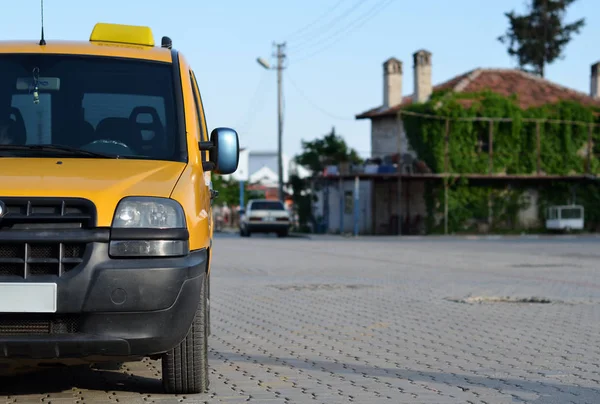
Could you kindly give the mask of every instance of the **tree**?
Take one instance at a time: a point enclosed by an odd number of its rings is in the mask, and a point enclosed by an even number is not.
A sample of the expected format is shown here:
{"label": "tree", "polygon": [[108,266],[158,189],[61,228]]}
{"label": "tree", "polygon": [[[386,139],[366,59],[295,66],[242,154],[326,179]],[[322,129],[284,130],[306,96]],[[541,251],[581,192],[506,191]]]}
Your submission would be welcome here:
{"label": "tree", "polygon": [[212,177],[213,189],[218,192],[218,197],[214,201],[214,205],[221,206],[225,204],[232,206],[239,204],[239,183],[235,181],[231,178],[226,179],[222,176],[216,175]]}
{"label": "tree", "polygon": [[[226,204],[229,206],[238,206],[240,202],[240,183],[232,178],[230,177],[226,179],[222,176],[218,175],[214,175],[212,179],[213,185],[213,189],[219,192],[218,197],[214,200],[213,204],[217,206],[222,206]],[[262,193],[254,191],[249,191],[246,187],[244,194],[244,205],[246,205],[249,199],[255,199],[263,197]]]}
{"label": "tree", "polygon": [[312,216],[312,209],[313,195],[308,190],[310,185],[308,181],[299,177],[298,175],[292,174],[290,177],[290,186],[292,187],[293,197],[293,202],[295,206],[295,210],[298,215],[299,228],[298,231],[303,232],[308,232],[308,223],[313,222],[314,225],[314,220]]}
{"label": "tree", "polygon": [[506,33],[497,39],[504,44],[508,43],[508,54],[516,58],[521,69],[543,77],[545,72],[545,66],[552,63],[557,59],[561,59],[566,46],[571,40],[574,34],[578,34],[585,23],[585,19],[583,18],[569,24],[564,24],[563,20],[566,9],[577,0],[532,0],[528,14],[518,15],[513,11],[505,13],[509,21],[509,27]]}
{"label": "tree", "polygon": [[[356,151],[348,146],[341,135],[335,133],[335,127],[333,127],[331,132],[321,138],[310,141],[302,141],[302,152],[294,158],[296,163],[309,169],[315,174],[322,172],[327,165],[333,165],[346,162],[356,164],[360,164],[362,160]],[[293,190],[293,199],[298,213],[300,226],[300,231],[306,231],[308,223],[311,222],[316,225],[315,219],[312,215],[312,206],[315,196],[310,191],[310,180],[302,179],[293,174],[290,178],[290,184]]]}
{"label": "tree", "polygon": [[296,162],[301,165],[307,167],[315,173],[322,172],[326,165],[336,164],[346,162],[357,164],[363,162],[356,151],[347,145],[342,136],[337,135],[335,131],[335,127],[333,127],[330,133],[326,135],[322,138],[311,141],[302,141],[302,153],[296,157]]}

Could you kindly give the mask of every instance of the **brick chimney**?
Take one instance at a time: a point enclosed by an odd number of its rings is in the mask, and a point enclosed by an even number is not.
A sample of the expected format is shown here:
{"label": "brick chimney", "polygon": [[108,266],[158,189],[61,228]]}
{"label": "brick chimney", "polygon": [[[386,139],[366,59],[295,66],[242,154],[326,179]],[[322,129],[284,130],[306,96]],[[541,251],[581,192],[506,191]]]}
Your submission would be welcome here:
{"label": "brick chimney", "polygon": [[398,105],[402,102],[402,62],[394,58],[391,58],[383,63],[383,68],[384,72],[383,79],[383,107],[388,108]]}
{"label": "brick chimney", "polygon": [[590,91],[590,96],[595,99],[600,99],[600,81],[598,75],[600,68],[600,62],[597,62],[591,66],[591,70]]}
{"label": "brick chimney", "polygon": [[414,87],[413,102],[419,103],[426,102],[429,98],[432,92],[431,61],[432,54],[425,50],[419,50],[413,54],[414,68]]}

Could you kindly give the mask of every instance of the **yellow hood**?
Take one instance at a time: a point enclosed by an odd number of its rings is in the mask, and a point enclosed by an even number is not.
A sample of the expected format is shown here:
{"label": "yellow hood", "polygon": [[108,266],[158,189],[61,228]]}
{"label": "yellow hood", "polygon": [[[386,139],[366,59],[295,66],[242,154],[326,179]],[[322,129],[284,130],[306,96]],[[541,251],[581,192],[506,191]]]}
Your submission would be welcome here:
{"label": "yellow hood", "polygon": [[124,196],[148,196],[169,197],[178,179],[185,167],[185,163],[176,162],[117,159],[53,158],[0,158],[0,196],[49,197],[77,197],[89,199],[95,203],[98,215],[98,226],[110,226],[116,206]]}

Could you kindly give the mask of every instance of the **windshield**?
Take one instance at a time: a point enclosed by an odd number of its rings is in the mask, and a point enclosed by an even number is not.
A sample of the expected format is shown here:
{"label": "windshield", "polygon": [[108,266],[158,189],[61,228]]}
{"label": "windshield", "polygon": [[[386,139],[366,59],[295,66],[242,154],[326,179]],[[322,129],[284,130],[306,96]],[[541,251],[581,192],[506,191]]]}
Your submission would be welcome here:
{"label": "windshield", "polygon": [[[107,155],[163,160],[181,160],[176,118],[171,64],[101,57],[29,54],[25,55],[4,55],[0,57],[0,145],[61,145]],[[19,150],[0,150],[0,155],[38,156],[37,151]]]}
{"label": "windshield", "polygon": [[274,201],[262,201],[260,202],[253,202],[251,209],[255,211],[258,210],[284,210],[284,206],[280,202]]}

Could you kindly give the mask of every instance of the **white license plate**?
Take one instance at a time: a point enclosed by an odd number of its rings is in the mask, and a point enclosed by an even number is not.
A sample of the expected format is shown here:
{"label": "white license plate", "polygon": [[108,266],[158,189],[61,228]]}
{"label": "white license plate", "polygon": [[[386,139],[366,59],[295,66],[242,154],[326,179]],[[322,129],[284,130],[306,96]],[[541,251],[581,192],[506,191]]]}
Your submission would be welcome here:
{"label": "white license plate", "polygon": [[4,312],[21,313],[54,313],[57,309],[57,283],[0,283],[0,313]]}

